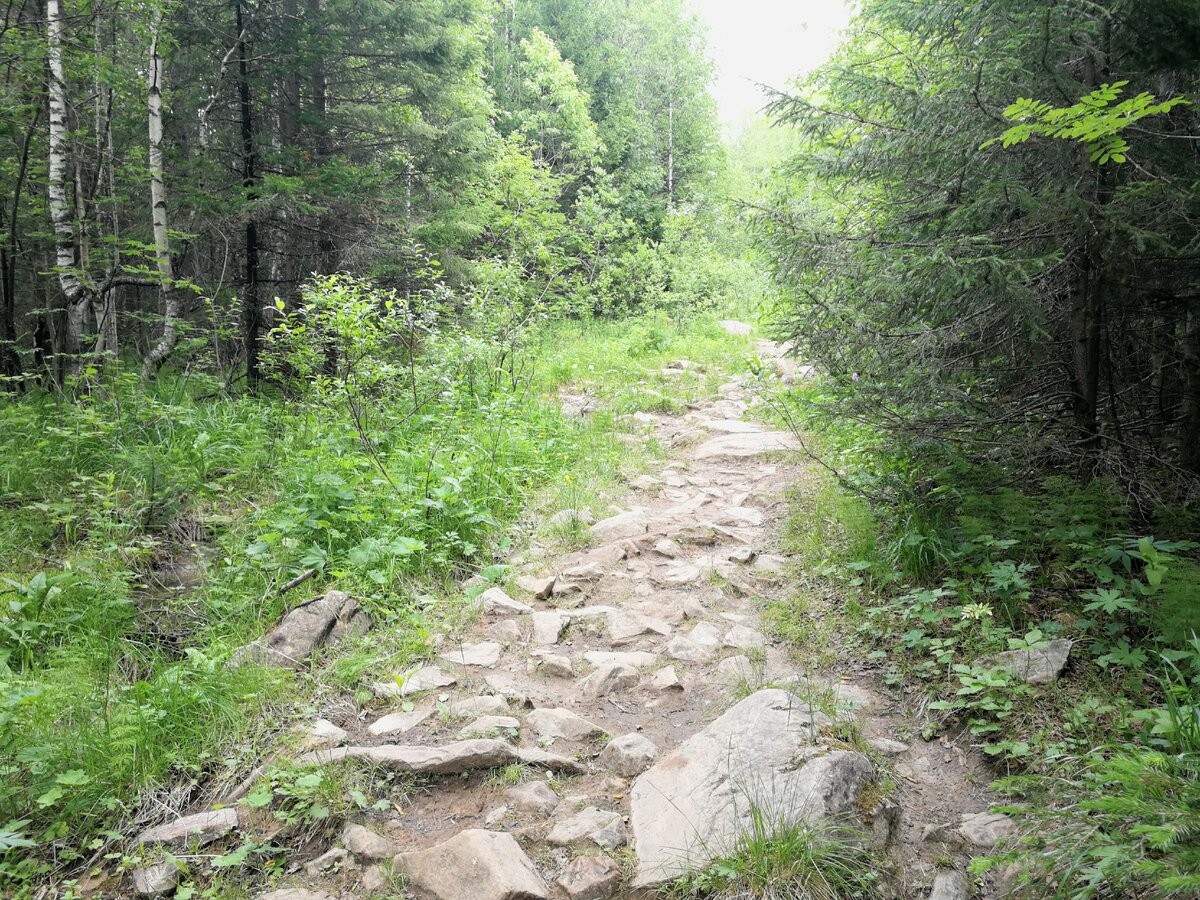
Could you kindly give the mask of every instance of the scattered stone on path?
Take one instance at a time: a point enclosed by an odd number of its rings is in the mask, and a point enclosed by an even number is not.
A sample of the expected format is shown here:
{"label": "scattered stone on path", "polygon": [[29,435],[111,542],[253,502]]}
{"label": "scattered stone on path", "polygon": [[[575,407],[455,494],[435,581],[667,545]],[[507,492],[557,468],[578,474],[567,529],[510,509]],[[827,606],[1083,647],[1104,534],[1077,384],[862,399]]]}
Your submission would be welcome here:
{"label": "scattered stone on path", "polygon": [[620,866],[608,856],[581,856],[569,863],[556,882],[566,893],[570,900],[607,900],[615,895],[620,887],[622,875]]}
{"label": "scattered stone on path", "polygon": [[875,776],[869,759],[853,751],[836,751],[795,766],[796,746],[811,743],[818,730],[832,721],[784,690],[767,689],[748,696],[638,777],[631,790],[631,819],[637,863],[636,887],[647,887],[673,878],[731,850],[736,840],[752,830],[752,809],[780,824],[817,820],[852,810],[861,791]]}
{"label": "scattered stone on path", "polygon": [[233,665],[248,663],[292,669],[300,668],[314,652],[325,646],[333,646],[346,638],[364,635],[371,627],[370,618],[356,601],[341,591],[331,590],[323,596],[306,602],[288,612],[276,628],[263,637],[245,646],[235,654],[232,660]]}
{"label": "scattered stone on path", "polygon": [[529,576],[520,576],[517,580],[517,586],[522,590],[528,593],[535,599],[544,600],[551,596],[556,578],[552,576],[543,577]]}
{"label": "scattered stone on path", "polygon": [[672,631],[671,625],[663,620],[641,615],[619,611],[609,614],[607,622],[607,629],[611,643],[615,646],[627,644],[645,635],[669,636]]}
{"label": "scattered stone on path", "polygon": [[741,684],[755,684],[758,679],[755,667],[752,661],[746,655],[735,655],[721,660],[715,670],[725,683],[734,685]]}
{"label": "scattered stone on path", "polygon": [[599,765],[624,777],[631,778],[639,775],[652,765],[657,755],[657,748],[648,738],[635,732],[616,738],[607,744],[598,759]]}
{"label": "scattered stone on path", "polygon": [[639,680],[638,671],[632,667],[621,663],[607,663],[600,666],[583,680],[583,691],[589,696],[599,698],[635,687]]}
{"label": "scattered stone on path", "polygon": [[534,613],[532,617],[533,625],[533,643],[540,645],[554,645],[558,643],[562,633],[570,621],[568,617],[557,611],[540,611]]}
{"label": "scattered stone on path", "polygon": [[762,649],[765,644],[765,639],[761,632],[742,625],[736,625],[727,632],[723,639],[723,646],[743,650]]}
{"label": "scattered stone on path", "polygon": [[403,697],[422,692],[455,685],[458,679],[434,665],[423,667],[408,675],[398,675],[389,681],[377,682],[371,686],[372,691],[379,696],[388,697]]}
{"label": "scattered stone on path", "polygon": [[509,716],[482,716],[460,729],[458,736],[461,740],[478,737],[492,737],[497,732],[515,731],[520,729],[520,720]]}
{"label": "scattered stone on path", "polygon": [[604,729],[569,710],[560,708],[540,708],[527,713],[524,723],[542,738],[582,741],[607,734]]}
{"label": "scattered stone on path", "polygon": [[304,736],[299,747],[305,750],[336,746],[346,741],[348,737],[347,732],[326,719],[321,718],[315,721],[304,729]]}
{"label": "scattered stone on path", "polygon": [[505,697],[493,694],[464,699],[451,703],[447,709],[450,716],[458,718],[469,718],[488,715],[501,715],[509,712],[509,704]]}
{"label": "scattered stone on path", "polygon": [[675,541],[668,538],[664,538],[655,543],[653,548],[656,553],[668,559],[676,559],[683,554],[683,548]]}
{"label": "scattered stone on path", "polygon": [[137,839],[137,844],[172,843],[180,841],[196,842],[202,845],[213,841],[238,827],[239,823],[237,809],[232,807],[198,813],[183,817],[143,831]]}
{"label": "scattered stone on path", "polygon": [[641,509],[634,509],[604,519],[591,526],[591,535],[594,541],[600,544],[608,544],[622,539],[638,537],[646,533],[648,529],[646,513]]}
{"label": "scattered stone on path", "polygon": [[395,847],[389,840],[362,825],[355,823],[348,823],[342,833],[342,842],[345,848],[357,858],[371,860],[379,860],[389,858],[395,854]]}
{"label": "scattered stone on path", "polygon": [[958,835],[968,843],[978,848],[991,849],[1003,840],[1017,833],[1017,828],[1012,819],[1006,815],[988,812],[982,812],[974,815],[963,815],[961,824],[957,831]]}
{"label": "scattered stone on path", "polygon": [[543,654],[541,658],[541,670],[549,676],[569,679],[574,678],[575,674],[570,658],[562,655],[552,654]]}
{"label": "scattered stone on path", "polygon": [[504,796],[516,809],[526,812],[541,815],[548,815],[554,811],[560,801],[559,797],[548,785],[540,781],[530,781],[511,788],[505,791]]}
{"label": "scattered stone on path", "polygon": [[505,741],[496,739],[471,739],[438,746],[395,745],[353,746],[312,752],[296,759],[298,764],[326,764],[346,759],[359,759],[396,771],[423,774],[455,774],[482,769],[490,769],[518,763],[543,766],[550,769],[582,774],[588,770],[580,762],[533,748],[518,748]]}
{"label": "scattered stone on path", "polygon": [[132,873],[134,891],[140,896],[156,898],[168,896],[174,891],[180,881],[180,868],[174,862],[167,860],[147,867],[135,869]]}
{"label": "scattered stone on path", "polygon": [[720,630],[711,623],[702,621],[697,623],[687,635],[676,636],[667,646],[667,652],[669,657],[686,662],[706,662],[722,644],[722,636]]}
{"label": "scattered stone on path", "polygon": [[1045,647],[1032,649],[1006,651],[977,661],[977,665],[1006,670],[1014,676],[1030,684],[1044,684],[1054,682],[1058,678],[1068,661],[1072,644],[1070,640],[1060,638],[1049,642]]}
{"label": "scattered stone on path", "polygon": [[440,659],[447,662],[465,666],[485,668],[494,668],[501,658],[503,647],[494,641],[486,641],[478,643],[464,643],[440,655]]}
{"label": "scattered stone on path", "polygon": [[647,651],[588,651],[583,655],[586,661],[594,666],[600,666],[611,663],[617,663],[630,666],[634,668],[641,668],[653,665],[658,662],[658,655]]}
{"label": "scattered stone on path", "polygon": [[589,806],[568,818],[555,824],[546,837],[546,842],[552,846],[568,846],[579,847],[594,844],[606,850],[611,850],[621,846],[625,843],[622,827],[622,816],[618,813]]}
{"label": "scattered stone on path", "polygon": [[668,665],[655,672],[650,681],[651,690],[662,693],[673,691],[683,691],[685,686],[676,673],[674,666]]}
{"label": "scattered stone on path", "polygon": [[789,432],[761,432],[752,432],[727,434],[712,438],[700,445],[694,452],[697,459],[705,459],[715,457],[749,457],[772,453],[799,450],[800,446],[798,439]]}
{"label": "scattered stone on path", "polygon": [[497,617],[512,616],[530,613],[533,609],[526,604],[522,603],[511,598],[501,589],[497,587],[492,587],[482,593],[477,601],[480,605],[485,615]]}
{"label": "scattered stone on path", "polygon": [[757,556],[752,565],[754,571],[765,574],[782,574],[786,567],[786,560],[782,556],[767,554]]}
{"label": "scattered stone on path", "polygon": [[380,865],[373,865],[365,867],[360,875],[359,882],[362,889],[370,894],[376,894],[384,892],[388,887],[389,879]]}
{"label": "scattered stone on path", "polygon": [[514,618],[506,618],[490,623],[485,632],[488,639],[503,644],[513,644],[521,641],[521,629]]}
{"label": "scattered stone on path", "polygon": [[970,885],[964,875],[955,870],[950,870],[938,874],[935,878],[928,900],[968,900],[970,893]]}
{"label": "scattered stone on path", "polygon": [[700,567],[691,563],[686,563],[681,565],[674,566],[668,569],[660,576],[656,576],[656,581],[668,586],[679,587],[695,583],[701,579],[704,573]]}
{"label": "scattered stone on path", "polygon": [[874,738],[867,741],[868,745],[880,753],[886,756],[898,756],[908,751],[909,746],[902,742],[886,738]]}
{"label": "scattered stone on path", "polygon": [[412,883],[440,900],[544,900],[547,896],[547,889],[534,866],[510,834],[471,829],[463,832],[443,843],[426,850],[399,854],[395,859],[396,868],[408,876]]}
{"label": "scattered stone on path", "polygon": [[382,717],[368,727],[368,732],[374,736],[380,736],[405,733],[425,721],[432,713],[431,709],[404,711],[388,714]]}
{"label": "scattered stone on path", "polygon": [[304,871],[310,876],[318,876],[328,871],[349,869],[357,867],[348,850],[336,846],[304,864]]}

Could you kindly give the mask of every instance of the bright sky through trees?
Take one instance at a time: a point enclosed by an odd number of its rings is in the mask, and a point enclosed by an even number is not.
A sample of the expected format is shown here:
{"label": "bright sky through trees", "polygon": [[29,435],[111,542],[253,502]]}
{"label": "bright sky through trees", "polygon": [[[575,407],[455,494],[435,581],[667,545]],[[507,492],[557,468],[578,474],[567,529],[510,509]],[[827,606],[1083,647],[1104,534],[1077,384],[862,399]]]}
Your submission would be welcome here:
{"label": "bright sky through trees", "polygon": [[713,93],[720,106],[721,120],[727,129],[740,127],[747,116],[763,106],[762,84],[781,89],[796,74],[810,70],[827,58],[836,45],[839,31],[849,22],[849,3],[845,0],[692,0],[693,5],[710,26],[710,46],[719,71]]}

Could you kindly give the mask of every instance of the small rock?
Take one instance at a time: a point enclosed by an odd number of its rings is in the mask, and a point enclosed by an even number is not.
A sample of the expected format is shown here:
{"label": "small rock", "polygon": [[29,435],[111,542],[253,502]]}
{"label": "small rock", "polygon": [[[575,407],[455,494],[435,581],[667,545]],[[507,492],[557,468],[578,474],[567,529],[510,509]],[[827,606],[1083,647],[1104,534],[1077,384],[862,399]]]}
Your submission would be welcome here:
{"label": "small rock", "polygon": [[163,843],[172,843],[178,841],[195,841],[201,844],[209,843],[239,826],[237,808],[230,807],[200,813],[180,818],[144,831],[137,839],[138,844]]}
{"label": "small rock", "polygon": [[377,695],[387,697],[402,697],[422,692],[455,685],[457,681],[455,677],[446,673],[437,666],[425,666],[407,675],[398,675],[392,680],[373,684],[372,689]]}
{"label": "small rock", "polygon": [[619,663],[608,663],[599,667],[586,678],[583,683],[583,688],[586,694],[593,697],[604,697],[636,686],[639,679],[637,670],[627,665]]}
{"label": "small rock", "polygon": [[615,861],[608,857],[602,856],[581,856],[572,861],[557,880],[557,884],[562,887],[570,900],[607,900],[618,891],[622,878],[621,870]]}
{"label": "small rock", "polygon": [[752,561],[755,557],[755,553],[751,548],[743,546],[735,549],[728,554],[728,558],[735,562],[746,563]]}
{"label": "small rock", "polygon": [[900,755],[908,751],[909,746],[901,742],[885,738],[876,738],[868,740],[868,745],[880,753],[887,756],[895,756]]}
{"label": "small rock", "polygon": [[964,815],[958,833],[965,841],[977,847],[986,849],[991,848],[1006,838],[1016,834],[1017,828],[1013,820],[1006,815],[986,812],[973,815]]}
{"label": "small rock", "polygon": [[375,832],[357,823],[348,823],[344,829],[342,835],[342,842],[345,848],[356,857],[371,860],[379,860],[391,857],[395,852],[395,848],[392,843]]}
{"label": "small rock", "polygon": [[534,599],[544,600],[551,596],[556,580],[554,576],[544,577],[522,576],[517,579],[517,586],[522,590],[530,594]]}
{"label": "small rock", "polygon": [[494,641],[486,641],[472,644],[462,644],[447,652],[441,654],[440,658],[447,662],[465,666],[485,668],[494,668],[498,663],[502,654],[502,646]]}
{"label": "small rock", "polygon": [[389,879],[380,865],[372,865],[365,868],[360,875],[360,886],[366,891],[370,893],[381,893],[388,887]]}
{"label": "small rock", "polygon": [[561,613],[554,611],[541,611],[533,614],[533,637],[534,643],[545,646],[557,644],[564,629],[570,620]]}
{"label": "small rock", "polygon": [[968,900],[970,892],[970,886],[966,878],[959,871],[947,871],[938,874],[934,880],[929,900]]}
{"label": "small rock", "polygon": [[670,624],[659,619],[617,611],[608,616],[607,627],[611,643],[615,646],[619,646],[630,643],[645,635],[655,635],[666,636],[670,634],[672,630]]}
{"label": "small rock", "polygon": [[585,660],[592,665],[598,667],[611,663],[617,663],[636,668],[651,666],[658,662],[658,655],[647,651],[589,651],[584,654]]}
{"label": "small rock", "polygon": [[431,709],[392,713],[382,717],[368,727],[368,732],[375,736],[405,733],[423,722],[433,713]]}
{"label": "small rock", "polygon": [[301,743],[301,748],[305,750],[314,749],[320,747],[328,747],[337,746],[345,742],[348,737],[347,732],[326,719],[318,719],[306,728],[304,738]]}
{"label": "small rock", "polygon": [[686,618],[699,620],[703,618],[707,612],[703,602],[700,598],[693,596],[687,596],[683,601],[681,608]]}
{"label": "small rock", "polygon": [[624,844],[621,815],[615,812],[599,809],[595,807],[587,807],[569,818],[556,824],[546,836],[546,842],[552,846],[586,846],[593,843],[608,851]]}
{"label": "small rock", "polygon": [[305,873],[311,876],[316,876],[327,870],[345,868],[351,866],[353,861],[348,850],[341,848],[332,848],[325,853],[305,864]]}
{"label": "small rock", "polygon": [[746,655],[736,655],[721,660],[716,667],[716,672],[726,683],[735,685],[741,683],[754,684],[756,680],[756,674],[753,662]]}
{"label": "small rock", "polygon": [[515,600],[508,596],[504,591],[497,587],[492,587],[482,593],[478,600],[485,615],[496,616],[511,616],[529,613],[533,609],[528,605]]}
{"label": "small rock", "polygon": [[521,641],[521,630],[516,620],[511,618],[497,621],[490,624],[486,630],[487,639],[504,644],[513,644]]}
{"label": "small rock", "polygon": [[450,716],[460,718],[469,718],[490,715],[501,715],[509,712],[509,704],[503,696],[495,695],[483,695],[478,697],[464,699],[450,704],[448,710]]}
{"label": "small rock", "polygon": [[978,661],[978,665],[1000,668],[1009,672],[1014,676],[1030,684],[1045,684],[1057,680],[1068,661],[1072,644],[1071,640],[1057,639],[1050,642],[1044,647],[1035,649],[1006,651]]}
{"label": "small rock", "polygon": [[684,691],[684,685],[680,680],[673,665],[667,665],[653,674],[650,683],[651,689],[657,692]]}
{"label": "small rock", "polygon": [[522,811],[542,815],[548,815],[554,811],[559,802],[559,798],[551,788],[542,781],[530,781],[506,790],[504,794],[505,798],[510,801],[515,808]]}
{"label": "small rock", "polygon": [[541,669],[546,674],[555,677],[570,679],[575,676],[571,660],[565,656],[553,654],[546,654],[541,657]]}
{"label": "small rock", "polygon": [[606,735],[605,730],[569,710],[558,708],[543,708],[534,710],[525,717],[525,724],[533,729],[540,737],[573,741],[582,741],[592,737]]}
{"label": "small rock", "polygon": [[664,557],[670,559],[676,559],[683,554],[682,547],[676,542],[670,539],[664,538],[655,543],[653,548],[655,552]]}
{"label": "small rock", "polygon": [[148,897],[161,897],[169,895],[177,887],[180,877],[179,867],[171,861],[166,861],[134,870],[132,874],[134,890],[138,895]]}
{"label": "small rock", "polygon": [[392,771],[444,775],[456,774],[517,764],[532,765],[578,774],[587,773],[587,767],[578,761],[533,747],[517,747],[503,740],[478,738],[437,746],[383,744],[370,746],[352,746],[312,752],[296,758],[299,765],[328,764],[345,759],[362,760]]}
{"label": "small rock", "polygon": [[490,829],[497,827],[508,817],[510,810],[508,806],[501,806],[491,810],[484,816],[484,824]]}
{"label": "small rock", "polygon": [[397,868],[409,877],[412,883],[440,900],[544,900],[547,896],[547,890],[535,868],[513,837],[508,834],[473,829],[465,831],[445,842],[427,850],[400,854],[395,859]]}
{"label": "small rock", "polygon": [[649,739],[639,733],[631,733],[610,741],[601,753],[598,760],[599,764],[607,769],[627,778],[632,778],[642,773],[652,765],[657,755],[657,748]]}
{"label": "small rock", "polygon": [[482,716],[461,729],[458,736],[461,739],[492,736],[495,732],[505,732],[519,730],[521,722],[515,718],[507,716]]}
{"label": "small rock", "polygon": [[555,597],[562,597],[577,594],[582,594],[583,590],[579,584],[562,579],[556,579],[552,589],[552,595]]}
{"label": "small rock", "polygon": [[786,566],[786,561],[782,556],[765,554],[757,557],[754,562],[752,567],[754,571],[765,574],[782,574]]}
{"label": "small rock", "polygon": [[678,587],[695,583],[703,577],[703,571],[699,566],[692,564],[684,564],[670,568],[658,578],[662,584]]}
{"label": "small rock", "polygon": [[647,532],[647,520],[645,512],[640,509],[634,509],[602,520],[591,526],[591,536],[598,544],[608,544],[622,539],[639,537]]}
{"label": "small rock", "polygon": [[741,650],[756,649],[761,649],[765,643],[763,635],[758,631],[743,625],[736,625],[726,633],[723,640],[724,646]]}
{"label": "small rock", "polygon": [[234,665],[246,662],[276,667],[298,669],[318,648],[335,645],[345,638],[361,635],[371,628],[371,620],[356,601],[341,591],[333,590],[323,596],[306,602],[288,612],[277,627],[266,636],[249,644],[236,653],[232,661]]}

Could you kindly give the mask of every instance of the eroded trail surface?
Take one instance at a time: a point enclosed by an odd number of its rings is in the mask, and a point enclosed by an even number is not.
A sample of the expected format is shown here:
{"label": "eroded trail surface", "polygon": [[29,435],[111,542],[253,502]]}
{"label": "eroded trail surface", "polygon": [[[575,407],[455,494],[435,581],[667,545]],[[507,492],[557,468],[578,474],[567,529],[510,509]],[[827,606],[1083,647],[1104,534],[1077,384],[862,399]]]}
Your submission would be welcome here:
{"label": "eroded trail surface", "polygon": [[[680,416],[637,414],[644,432],[671,450],[662,471],[638,478],[612,516],[588,526],[588,548],[562,556],[537,558],[537,547],[520,562],[516,590],[489,589],[479,598],[480,616],[462,639],[443,641],[438,660],[403,679],[380,680],[374,690],[394,705],[377,716],[316,730],[327,745],[308,754],[308,763],[357,757],[397,771],[429,774],[404,811],[373,814],[348,827],[338,847],[311,863],[297,886],[267,895],[273,900],[394,895],[384,876],[391,858],[412,896],[456,900],[634,897],[733,848],[757,811],[776,824],[848,815],[895,861],[892,896],[927,896],[937,863],[967,860],[969,844],[956,836],[961,816],[986,810],[986,774],[970,756],[949,745],[908,742],[901,707],[865,681],[806,670],[803,648],[784,649],[764,637],[758,612],[763,600],[786,593],[789,562],[777,550],[787,487],[806,474],[791,435],[759,425],[749,418],[750,389],[732,381],[710,400]],[[945,897],[966,896],[948,872],[939,882]]]}

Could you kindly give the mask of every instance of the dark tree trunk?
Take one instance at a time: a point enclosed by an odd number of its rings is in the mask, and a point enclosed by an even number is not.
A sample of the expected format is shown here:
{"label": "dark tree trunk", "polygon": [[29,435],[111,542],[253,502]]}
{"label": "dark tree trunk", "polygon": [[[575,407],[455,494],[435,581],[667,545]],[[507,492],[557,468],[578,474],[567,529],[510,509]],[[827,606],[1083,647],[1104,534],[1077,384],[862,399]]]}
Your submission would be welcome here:
{"label": "dark tree trunk", "polygon": [[239,101],[243,186],[246,192],[245,200],[244,255],[244,286],[242,308],[243,339],[248,384],[252,388],[256,387],[260,379],[260,344],[262,325],[262,315],[259,294],[259,240],[254,204],[257,199],[257,165],[253,113],[249,72],[249,53],[243,21],[244,16],[242,0],[235,0],[236,26],[239,34],[238,47],[239,73]]}

